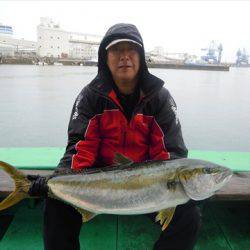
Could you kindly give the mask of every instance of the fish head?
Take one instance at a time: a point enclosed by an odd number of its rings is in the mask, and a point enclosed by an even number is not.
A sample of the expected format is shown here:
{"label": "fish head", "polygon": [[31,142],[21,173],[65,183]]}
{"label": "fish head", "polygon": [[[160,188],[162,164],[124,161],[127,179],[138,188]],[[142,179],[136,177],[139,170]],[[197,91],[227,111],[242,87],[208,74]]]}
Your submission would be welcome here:
{"label": "fish head", "polygon": [[202,200],[211,197],[214,193],[225,185],[230,179],[233,173],[229,168],[218,165],[213,163],[202,161],[197,161],[195,165],[184,167],[179,171],[179,179],[182,184],[184,189],[186,193],[191,199],[196,200]]}

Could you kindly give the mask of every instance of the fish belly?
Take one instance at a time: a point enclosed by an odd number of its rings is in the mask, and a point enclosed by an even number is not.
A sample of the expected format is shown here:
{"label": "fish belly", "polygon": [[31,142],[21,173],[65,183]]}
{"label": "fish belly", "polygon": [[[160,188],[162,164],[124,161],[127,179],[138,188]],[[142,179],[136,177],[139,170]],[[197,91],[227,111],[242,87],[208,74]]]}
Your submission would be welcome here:
{"label": "fish belly", "polygon": [[186,203],[189,199],[185,193],[181,184],[176,184],[174,189],[168,187],[164,182],[155,182],[151,181],[147,186],[148,180],[144,180],[136,175],[128,178],[110,178],[103,180],[87,180],[77,183],[73,176],[66,179],[54,178],[49,181],[48,185],[50,189],[50,193],[54,196],[76,207],[90,211],[97,214],[115,214],[126,215],[152,213],[167,208],[176,206],[180,204]]}

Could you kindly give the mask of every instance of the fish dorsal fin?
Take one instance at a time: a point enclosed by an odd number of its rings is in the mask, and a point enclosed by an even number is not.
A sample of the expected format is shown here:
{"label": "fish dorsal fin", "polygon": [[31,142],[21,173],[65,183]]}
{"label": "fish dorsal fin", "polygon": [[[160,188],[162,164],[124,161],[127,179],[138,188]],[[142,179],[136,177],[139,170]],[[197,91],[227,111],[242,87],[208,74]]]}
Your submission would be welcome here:
{"label": "fish dorsal fin", "polygon": [[134,162],[122,154],[116,152],[114,156],[114,160],[115,164],[122,165],[130,165]]}
{"label": "fish dorsal fin", "polygon": [[82,216],[82,221],[85,222],[89,221],[90,220],[96,216],[97,215],[91,212],[80,208],[76,208],[76,209]]}
{"label": "fish dorsal fin", "polygon": [[158,221],[160,221],[160,223],[162,227],[162,231],[164,231],[168,226],[172,219],[175,212],[175,207],[171,208],[169,208],[159,211],[155,219],[156,223]]}

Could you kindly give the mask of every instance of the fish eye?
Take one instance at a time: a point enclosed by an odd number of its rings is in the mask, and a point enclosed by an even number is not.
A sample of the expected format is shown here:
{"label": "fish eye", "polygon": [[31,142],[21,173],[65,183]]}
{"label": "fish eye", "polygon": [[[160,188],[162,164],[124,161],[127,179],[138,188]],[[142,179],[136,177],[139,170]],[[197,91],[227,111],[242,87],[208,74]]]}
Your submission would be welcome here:
{"label": "fish eye", "polygon": [[212,170],[211,172],[211,168],[206,167],[202,169],[204,170],[202,172],[205,174],[211,174]]}
{"label": "fish eye", "polygon": [[208,167],[204,168],[204,173],[209,174],[218,173],[218,169],[217,168],[213,168]]}

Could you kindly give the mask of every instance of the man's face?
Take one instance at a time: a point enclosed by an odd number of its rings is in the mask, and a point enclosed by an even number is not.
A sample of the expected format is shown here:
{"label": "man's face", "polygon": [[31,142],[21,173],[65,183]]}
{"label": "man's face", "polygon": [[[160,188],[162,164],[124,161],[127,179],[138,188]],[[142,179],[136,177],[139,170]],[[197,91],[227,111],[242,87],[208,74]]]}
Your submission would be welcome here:
{"label": "man's face", "polygon": [[138,46],[136,44],[129,42],[120,42],[110,47],[107,52],[107,63],[110,70],[112,74],[114,80],[116,84],[123,83],[128,83],[132,82],[137,81],[137,74],[139,70],[140,64],[140,58],[138,50]]}

